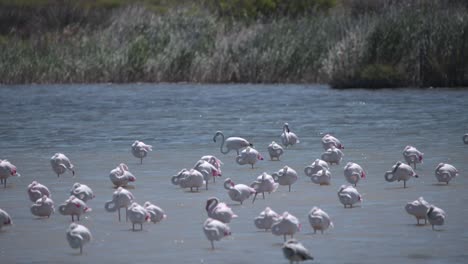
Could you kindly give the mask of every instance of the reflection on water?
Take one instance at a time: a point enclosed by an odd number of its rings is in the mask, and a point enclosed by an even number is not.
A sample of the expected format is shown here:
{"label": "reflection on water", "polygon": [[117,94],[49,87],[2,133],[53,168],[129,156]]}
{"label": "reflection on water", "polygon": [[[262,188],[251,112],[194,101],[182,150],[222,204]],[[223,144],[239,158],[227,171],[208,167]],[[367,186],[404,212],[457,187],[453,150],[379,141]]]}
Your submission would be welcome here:
{"label": "reflection on water", "polygon": [[[23,177],[10,179],[6,189],[0,188],[0,206],[13,216],[14,225],[0,230],[0,258],[4,263],[59,262],[121,263],[125,262],[224,263],[287,263],[281,252],[282,237],[256,230],[253,220],[267,205],[279,213],[287,211],[298,217],[302,224],[302,231],[296,235],[320,263],[466,263],[465,249],[468,244],[468,235],[465,222],[468,215],[467,175],[468,167],[468,146],[462,143],[461,136],[468,131],[468,92],[463,90],[333,90],[320,86],[277,85],[134,85],[0,86],[0,158],[11,160]],[[219,179],[208,191],[202,189],[197,193],[187,192],[171,184],[169,178],[183,168],[191,168],[200,157],[209,154],[216,155],[224,162],[222,179],[229,177],[240,183],[249,184],[264,171],[271,174],[286,165],[295,169],[300,177],[289,193],[285,185],[251,205],[250,199],[240,206],[231,202]],[[48,186],[57,207],[68,197],[73,182],[81,182],[93,188],[96,197],[87,204],[94,209],[80,221],[92,231],[95,241],[85,247],[83,256],[76,256],[64,237],[71,218],[56,213],[49,219],[36,219],[30,214],[26,188],[34,179]],[[125,162],[137,179],[132,192],[139,203],[150,201],[164,209],[169,218],[158,224],[145,224],[142,232],[131,232],[131,223],[117,222],[117,214],[105,213],[104,202],[111,199],[113,190],[108,175],[120,162]],[[299,137],[302,143],[286,149],[280,161],[259,160],[254,169],[234,163],[235,154],[222,155],[212,139],[215,131],[221,130],[228,136],[242,136],[250,141],[267,158],[267,146],[274,140],[279,142],[284,121]],[[323,153],[320,140],[324,133],[332,133],[345,144],[344,157],[341,165],[333,165],[331,186],[314,185],[303,173],[304,168]],[[212,251],[202,231],[202,224],[206,218],[204,207],[206,198],[216,196],[228,203],[239,217],[231,222],[232,237],[215,243],[216,250]],[[402,152],[405,145],[413,145],[425,153],[424,163],[416,169],[421,178],[409,180],[407,189],[400,188],[402,184],[385,182],[383,175],[397,160],[403,160]],[[367,179],[359,183],[357,188],[365,199],[360,207],[345,210],[338,200],[336,191],[344,183],[343,167],[349,160],[360,164],[367,173]],[[416,220],[404,212],[404,205],[420,196],[444,209],[449,217],[440,232],[433,232],[429,226],[415,226]],[[306,215],[313,206],[319,206],[332,217],[335,228],[322,234],[312,234]],[[76,177],[66,174],[57,179],[50,167],[49,158],[56,152],[64,152],[76,166]],[[445,186],[436,184],[434,170],[439,162],[452,163],[460,172],[460,176]],[[130,154],[130,146],[137,139],[153,145],[153,150],[142,164]]]}

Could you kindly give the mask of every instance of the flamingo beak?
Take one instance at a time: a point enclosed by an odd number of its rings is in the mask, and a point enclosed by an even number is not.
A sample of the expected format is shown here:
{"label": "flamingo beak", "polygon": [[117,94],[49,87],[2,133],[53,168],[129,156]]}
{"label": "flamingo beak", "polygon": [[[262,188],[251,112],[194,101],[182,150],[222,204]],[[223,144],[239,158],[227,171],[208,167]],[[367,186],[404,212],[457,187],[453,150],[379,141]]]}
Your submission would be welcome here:
{"label": "flamingo beak", "polygon": [[361,178],[364,178],[362,179],[366,178],[366,175],[364,171],[363,171],[361,175]]}
{"label": "flamingo beak", "polygon": [[419,155],[419,161],[422,162],[423,158],[422,154],[420,157]]}
{"label": "flamingo beak", "polygon": [[75,176],[75,172],[76,171],[72,170],[72,175]]}
{"label": "flamingo beak", "polygon": [[413,176],[416,178],[420,177],[416,174]]}
{"label": "flamingo beak", "polygon": [[248,146],[253,147],[253,144],[251,143],[248,144],[250,145]]}

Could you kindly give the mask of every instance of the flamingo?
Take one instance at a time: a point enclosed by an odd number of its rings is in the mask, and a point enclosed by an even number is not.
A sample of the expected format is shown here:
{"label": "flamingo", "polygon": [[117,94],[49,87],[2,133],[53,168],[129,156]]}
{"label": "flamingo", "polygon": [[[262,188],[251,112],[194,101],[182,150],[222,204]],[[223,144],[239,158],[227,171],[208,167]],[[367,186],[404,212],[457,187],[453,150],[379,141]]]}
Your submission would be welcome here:
{"label": "flamingo", "polygon": [[140,164],[142,164],[144,158],[146,157],[148,152],[151,151],[152,151],[152,145],[148,145],[143,142],[136,140],[135,140],[131,147],[131,149],[133,156],[140,159]]}
{"label": "flamingo", "polygon": [[65,215],[71,215],[72,219],[72,221],[74,221],[74,217],[76,214],[78,222],[80,219],[80,215],[91,211],[92,209],[87,206],[86,203],[79,199],[74,196],[70,196],[70,198],[68,199],[62,204],[58,207],[60,214]]}
{"label": "flamingo", "polygon": [[271,229],[272,225],[279,220],[280,216],[274,211],[269,207],[266,207],[254,220],[254,222],[255,226],[259,229],[265,229],[265,231]]}
{"label": "flamingo", "polygon": [[331,177],[331,171],[325,168],[321,170],[320,170],[315,174],[311,176],[311,180],[316,184],[323,185],[330,185]]}
{"label": "flamingo", "polygon": [[427,213],[428,211],[431,206],[427,201],[425,201],[423,197],[419,197],[417,200],[410,202],[407,203],[405,207],[406,212],[411,215],[415,216],[418,226],[419,224],[420,219],[424,219],[424,222],[426,225],[427,221]]}
{"label": "flamingo", "polygon": [[82,225],[75,223],[71,223],[69,227],[66,232],[66,237],[69,244],[71,248],[76,249],[76,248],[80,248],[80,254],[82,254],[83,250],[83,245],[84,245],[92,240],[92,236],[90,231],[89,230],[89,229]]}
{"label": "flamingo", "polygon": [[444,224],[446,216],[446,214],[442,209],[435,206],[431,206],[428,211],[427,214],[427,218],[429,222],[432,226],[432,230],[435,230],[435,225],[439,225],[440,226]]}
{"label": "flamingo", "polygon": [[237,218],[238,216],[234,213],[230,207],[229,207],[224,203],[220,203],[219,199],[216,197],[212,197],[207,200],[205,208],[209,217],[213,219],[215,219],[224,223],[230,223],[231,219],[233,218]]}
{"label": "flamingo", "polygon": [[358,202],[362,202],[362,198],[358,191],[352,186],[350,186],[342,185],[339,190],[338,193],[338,197],[340,201],[344,206],[345,209],[348,205],[352,208],[354,204]]}
{"label": "flamingo", "polygon": [[287,212],[284,212],[279,218],[271,227],[272,233],[275,235],[280,236],[278,235],[283,235],[284,239],[285,242],[286,240],[286,235],[290,235],[292,239],[294,235],[294,234],[301,229],[301,225],[299,221],[296,217],[292,215]]}
{"label": "flamingo", "polygon": [[322,145],[325,151],[326,150],[327,150],[333,146],[339,149],[344,149],[344,147],[342,143],[336,138],[333,136],[329,134],[325,134],[321,141],[322,141]]}
{"label": "flamingo", "polygon": [[94,198],[95,197],[91,188],[88,186],[84,184],[78,183],[74,183],[71,190],[70,191],[71,195],[72,195],[85,202]]}
{"label": "flamingo", "polygon": [[291,190],[291,185],[293,184],[297,181],[298,177],[297,172],[293,169],[288,166],[284,166],[283,168],[276,172],[272,174],[273,179],[274,177],[275,182],[278,182],[280,186],[281,185],[285,186],[285,185],[289,186],[289,193]]}
{"label": "flamingo", "polygon": [[403,152],[403,155],[406,162],[410,165],[410,167],[412,162],[414,165],[414,169],[416,169],[416,164],[418,163],[422,163],[423,161],[423,157],[424,153],[421,152],[414,147],[412,146],[406,146]]}
{"label": "flamingo", "polygon": [[[210,162],[208,163],[212,164],[218,171],[220,177],[222,175],[221,166],[222,165],[223,165],[222,161],[217,158],[216,156],[210,155],[205,155],[200,158],[200,160],[204,160]],[[213,178],[214,183],[215,182],[215,178]]]}
{"label": "flamingo", "polygon": [[31,207],[30,209],[32,214],[39,217],[43,217],[47,216],[49,218],[51,214],[55,211],[54,207],[54,203],[52,199],[51,199],[45,195],[42,196],[44,197],[39,198]]}
{"label": "flamingo", "polygon": [[312,165],[307,166],[304,170],[305,175],[309,177],[311,177],[321,170],[324,169],[328,170],[330,169],[328,164],[327,162],[320,159],[317,159],[310,164]]}
{"label": "flamingo", "polygon": [[61,153],[55,153],[51,158],[50,160],[52,168],[57,175],[57,177],[60,177],[60,175],[65,173],[67,169],[71,171],[73,176],[75,175],[74,166],[70,161],[68,157]]}
{"label": "flamingo", "polygon": [[462,137],[464,144],[468,144],[468,133],[466,133],[466,135],[465,133],[463,137]]}
{"label": "flamingo", "polygon": [[1,230],[3,226],[12,225],[12,220],[9,214],[5,211],[0,208],[0,230]]}
{"label": "flamingo", "polygon": [[[222,154],[227,154],[232,150],[236,150],[238,156],[239,154],[239,150],[246,147],[252,147],[254,146],[250,142],[243,138],[237,137],[228,137],[226,140],[223,132],[219,131],[217,131],[214,136],[213,139],[214,142],[218,142],[216,140],[218,136],[221,136],[222,140],[220,147],[220,150]],[[223,151],[223,148],[225,144],[226,146],[226,151]]]}
{"label": "flamingo", "polygon": [[272,143],[268,146],[268,150],[270,157],[270,158],[272,161],[275,160],[279,161],[280,156],[284,153],[284,151],[282,147],[274,141],[272,141]]}
{"label": "flamingo", "polygon": [[288,123],[284,123],[283,128],[283,132],[281,135],[282,144],[287,148],[290,145],[295,145],[296,143],[300,143],[300,141],[296,134],[290,131]]}
{"label": "flamingo", "polygon": [[144,203],[144,207],[148,212],[150,214],[150,218],[151,222],[156,223],[157,223],[167,218],[167,216],[163,210],[159,207],[147,201],[147,202]]}
{"label": "flamingo", "polygon": [[367,176],[361,166],[357,164],[352,162],[348,162],[344,168],[344,175],[347,181],[352,184],[356,187],[357,183],[359,182],[360,178],[364,178],[363,179]]}
{"label": "flamingo", "polygon": [[269,192],[267,193],[275,192],[277,189],[279,184],[275,182],[274,178],[270,175],[265,172],[264,172],[259,176],[257,178],[250,186],[256,190],[252,203],[254,203],[257,195],[258,193],[262,193],[263,199],[265,198],[264,192]]}
{"label": "flamingo", "polygon": [[330,219],[329,215],[326,212],[319,208],[314,206],[311,210],[308,215],[309,222],[314,231],[314,235],[316,232],[316,230],[320,230],[322,234],[324,230],[328,229],[329,227],[333,228],[333,223]]}
{"label": "flamingo", "polygon": [[321,155],[321,159],[327,162],[331,165],[334,163],[338,165],[339,165],[341,161],[343,156],[344,156],[343,152],[339,149],[333,146],[330,147],[330,148]]}
{"label": "flamingo", "polygon": [[142,206],[135,202],[134,202],[127,208],[128,218],[132,223],[132,230],[135,231],[135,224],[140,224],[140,230],[143,230],[143,223],[146,222],[150,221],[151,216],[149,212]]}
{"label": "flamingo", "polygon": [[218,241],[222,239],[223,237],[231,235],[231,233],[230,229],[228,225],[222,222],[215,219],[209,218],[207,219],[206,219],[203,225],[203,230],[208,240],[209,240],[211,244],[212,250],[214,250],[214,242],[212,241]]}
{"label": "flamingo", "polygon": [[[404,188],[406,188],[406,181],[407,181],[412,177],[418,178],[419,176],[413,171],[412,167],[403,163],[399,161],[393,166],[391,171],[387,171],[384,176],[386,181],[391,182],[395,181],[395,180],[404,182]],[[389,176],[393,176],[390,179]]]}
{"label": "flamingo", "polygon": [[208,184],[209,180],[212,176],[214,183],[215,181],[215,177],[221,177],[220,173],[216,167],[207,161],[203,160],[199,160],[194,166],[193,169],[197,170],[198,171],[202,174],[206,184],[206,190],[208,190]]}
{"label": "flamingo", "polygon": [[120,163],[116,168],[110,171],[109,177],[112,183],[117,187],[127,186],[129,182],[134,182],[136,181],[136,177],[130,172],[127,165],[123,163]]}
{"label": "flamingo", "polygon": [[33,181],[32,183],[28,185],[27,192],[29,197],[32,202],[36,202],[36,201],[44,196],[51,197],[51,195],[49,189],[44,185],[43,185],[36,181]]}
{"label": "flamingo", "polygon": [[292,264],[294,261],[298,263],[301,261],[309,260],[313,260],[314,259],[308,250],[299,242],[294,239],[290,239],[283,244],[282,250],[285,257],[286,258],[290,261],[290,264]]}
{"label": "flamingo", "polygon": [[15,176],[20,177],[20,175],[21,174],[17,173],[17,169],[16,166],[15,166],[7,160],[0,160],[0,184],[3,183],[4,187],[5,188],[6,188],[7,178],[11,176]]}
{"label": "flamingo", "polygon": [[439,163],[435,171],[435,175],[439,183],[440,182],[446,182],[446,184],[448,184],[450,180],[458,176],[459,171],[452,165],[444,163]]}
{"label": "flamingo", "polygon": [[233,201],[239,202],[242,204],[244,200],[248,199],[251,195],[256,193],[255,189],[252,188],[244,184],[236,184],[229,178],[227,178],[224,183],[224,187],[227,191],[228,189],[228,194]]}
{"label": "flamingo", "polygon": [[263,160],[263,158],[261,154],[255,149],[250,147],[248,147],[243,150],[242,150],[241,154],[237,156],[236,161],[239,165],[241,165],[250,164],[253,170],[254,167],[254,165],[257,161],[258,160]]}
{"label": "flamingo", "polygon": [[[119,223],[121,220],[121,216],[120,209],[123,208],[127,209],[133,202],[134,198],[133,194],[129,191],[121,187],[117,187],[119,188],[113,193],[112,200],[105,203],[105,210],[109,212],[113,212],[118,211],[118,215]],[[127,210],[125,210],[126,214],[126,219],[128,218],[127,215]]]}
{"label": "flamingo", "polygon": [[192,193],[194,187],[198,193],[199,188],[203,186],[203,184],[206,184],[202,173],[194,169],[186,170],[188,169],[183,169],[176,175],[171,178],[171,182],[175,185],[179,185],[182,188],[189,188]]}

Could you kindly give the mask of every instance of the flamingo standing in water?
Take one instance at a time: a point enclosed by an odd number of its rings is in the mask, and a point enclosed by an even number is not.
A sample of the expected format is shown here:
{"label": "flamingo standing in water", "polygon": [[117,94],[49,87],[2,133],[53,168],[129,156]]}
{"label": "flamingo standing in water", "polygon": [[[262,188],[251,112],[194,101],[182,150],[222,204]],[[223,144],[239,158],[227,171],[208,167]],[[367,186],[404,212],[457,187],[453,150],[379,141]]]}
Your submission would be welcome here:
{"label": "flamingo standing in water", "polygon": [[464,144],[468,144],[468,132],[466,135],[465,133],[463,137],[462,137]]}
{"label": "flamingo standing in water", "polygon": [[420,219],[424,219],[424,224],[428,223],[427,222],[427,213],[428,211],[431,206],[427,201],[425,201],[423,197],[419,197],[417,200],[410,202],[407,203],[405,207],[406,212],[411,215],[416,216],[414,217],[418,220],[417,221],[418,226],[419,224]]}
{"label": "flamingo standing in water", "polygon": [[446,216],[446,214],[442,209],[435,206],[431,206],[428,211],[427,214],[427,218],[429,222],[432,226],[432,230],[435,230],[435,225],[439,225],[440,226],[444,224]]}
{"label": "flamingo standing in water", "polygon": [[148,212],[150,214],[150,218],[151,222],[156,223],[157,223],[167,218],[167,216],[163,210],[159,207],[147,201],[147,202],[144,203],[144,207]]}
{"label": "flamingo standing in water", "polygon": [[224,223],[230,223],[231,219],[233,218],[237,218],[238,216],[234,213],[230,207],[229,207],[224,203],[220,203],[219,199],[216,197],[212,197],[207,200],[205,208],[209,217],[215,219]]}
{"label": "flamingo standing in water", "polygon": [[258,160],[263,160],[263,158],[261,154],[255,149],[250,147],[248,147],[243,150],[242,150],[241,154],[236,157],[236,162],[240,165],[250,164],[253,170],[254,167],[254,165],[257,161]]}
{"label": "flamingo standing in water", "polygon": [[[239,150],[243,148],[250,147],[248,146],[252,147],[254,146],[250,142],[243,138],[239,137],[228,137],[226,140],[223,132],[219,131],[217,131],[213,137],[213,141],[216,142],[218,136],[221,136],[222,140],[220,147],[220,150],[222,154],[228,154],[231,150],[235,150],[237,153],[238,156],[239,154]],[[226,150],[223,150],[224,145],[226,146]]]}
{"label": "flamingo standing in water", "polygon": [[79,199],[74,196],[70,196],[70,198],[66,200],[63,204],[58,207],[60,214],[65,215],[71,215],[72,219],[72,221],[74,221],[74,217],[76,214],[78,222],[80,219],[80,215],[91,211],[91,207],[90,209],[86,204],[86,203]]}
{"label": "flamingo standing in water", "polygon": [[67,169],[71,171],[73,176],[75,175],[74,166],[70,161],[70,159],[65,155],[61,153],[55,153],[51,158],[50,160],[52,168],[57,175],[57,177],[60,177],[60,175],[65,173]]}
{"label": "flamingo standing in water", "polygon": [[285,186],[289,186],[289,193],[291,190],[291,185],[295,183],[297,181],[298,177],[297,172],[293,169],[288,166],[284,166],[283,168],[276,172],[272,174],[273,179],[281,185]]}
{"label": "flamingo standing in water", "polygon": [[229,178],[227,178],[224,183],[224,187],[227,191],[228,189],[228,194],[233,201],[239,202],[242,204],[244,200],[248,199],[251,195],[256,193],[255,189],[252,188],[244,184],[236,184]]}
{"label": "flamingo standing in water", "polygon": [[328,163],[325,161],[320,159],[316,159],[316,160],[309,165],[310,166],[305,167],[304,172],[306,176],[311,177],[315,175],[321,170],[325,169],[328,170],[330,169]]}
{"label": "flamingo standing in water", "polygon": [[134,182],[136,181],[136,177],[130,172],[127,165],[123,163],[120,164],[114,169],[110,171],[109,177],[112,183],[117,187],[127,186],[129,182]]}
{"label": "flamingo standing in water", "polygon": [[17,172],[17,168],[7,160],[0,160],[0,184],[4,183],[3,184],[5,189],[6,188],[7,178],[11,176],[18,176],[19,178],[20,174],[18,173]]}
{"label": "flamingo standing in water", "polygon": [[44,196],[40,198],[32,205],[30,209],[32,214],[39,217],[43,217],[47,216],[49,218],[51,214],[55,211],[54,207],[54,203],[52,199],[51,199],[45,195]]}
{"label": "flamingo standing in water", "polygon": [[323,231],[331,227],[333,228],[333,224],[329,216],[326,212],[319,208],[314,206],[311,210],[308,215],[309,222],[314,231],[316,234],[316,230],[320,230],[323,235]]}
{"label": "flamingo standing in water", "polygon": [[339,149],[344,149],[344,147],[342,143],[338,139],[333,136],[329,134],[325,134],[321,141],[322,141],[322,145],[325,150],[327,150],[333,146]]}
{"label": "flamingo standing in water", "polygon": [[283,132],[281,135],[282,144],[287,148],[290,145],[295,145],[296,143],[300,143],[300,141],[296,134],[290,131],[288,123],[284,123],[283,128]]}
{"label": "flamingo standing in water", "polygon": [[69,244],[71,248],[76,249],[76,248],[80,248],[80,254],[82,254],[83,249],[83,245],[84,245],[92,240],[92,236],[90,231],[89,230],[89,229],[82,225],[74,223],[71,223],[69,227],[66,232],[66,237]]}
{"label": "flamingo standing in water", "polygon": [[356,187],[357,183],[359,182],[360,178],[364,178],[363,179],[367,176],[361,166],[357,164],[352,162],[348,162],[344,168],[344,175],[347,181],[352,184]]}
{"label": "flamingo standing in water", "polygon": [[216,167],[207,161],[205,160],[200,160],[194,165],[193,169],[194,169],[200,172],[203,176],[206,186],[206,190],[208,190],[208,185],[210,178],[213,178],[213,182],[215,182],[215,177],[221,177],[221,174]]}
{"label": "flamingo standing in water", "polygon": [[[105,204],[105,210],[109,212],[113,212],[118,211],[118,215],[119,223],[121,220],[121,216],[120,209],[123,208],[127,209],[133,202],[134,198],[133,194],[129,191],[120,187],[113,193],[112,199],[111,201],[107,201]],[[126,214],[126,219],[128,218],[127,215],[127,210],[125,210]]]}
{"label": "flamingo standing in water", "polygon": [[142,206],[135,202],[134,202],[127,208],[128,218],[132,223],[132,230],[135,231],[135,224],[139,224],[140,226],[140,231],[143,230],[143,223],[145,222],[149,222],[151,218],[151,216],[149,212]]}
{"label": "flamingo standing in water", "polygon": [[391,171],[387,171],[384,176],[386,181],[391,182],[395,181],[395,180],[404,182],[404,188],[406,188],[406,181],[407,181],[412,177],[418,178],[419,177],[414,171],[411,166],[410,166],[399,161],[393,166]]}
{"label": "flamingo standing in water", "polygon": [[11,225],[12,224],[12,220],[9,214],[5,211],[0,208],[0,231],[3,226]]}
{"label": "flamingo standing in water", "polygon": [[79,183],[75,183],[72,187],[70,194],[85,202],[94,198],[95,197],[91,188],[88,186],[84,184]]}
{"label": "flamingo standing in water", "polygon": [[277,189],[279,184],[275,182],[274,178],[270,175],[265,172],[264,172],[259,176],[257,178],[250,186],[256,190],[252,203],[254,203],[257,195],[258,193],[262,193],[263,199],[265,198],[264,192],[269,192],[267,193],[275,192]]}
{"label": "flamingo standing in water", "polygon": [[290,262],[290,264],[292,264],[294,261],[298,263],[301,261],[309,260],[313,260],[314,259],[308,250],[299,242],[294,239],[290,239],[284,243],[282,248],[283,254]]}
{"label": "flamingo standing in water", "polygon": [[338,197],[340,201],[344,206],[345,209],[348,205],[352,208],[354,204],[358,202],[362,202],[362,198],[358,191],[352,186],[350,186],[342,185],[339,190],[338,193]]}
{"label": "flamingo standing in water", "polygon": [[140,159],[140,164],[142,164],[144,158],[147,156],[148,152],[152,151],[152,145],[148,145],[143,142],[137,140],[132,144],[131,149],[133,156]]}
{"label": "flamingo standing in water", "polygon": [[32,202],[36,202],[36,201],[44,196],[51,197],[51,195],[49,189],[44,185],[43,185],[36,181],[33,181],[32,183],[28,185],[27,192],[29,197]]}
{"label": "flamingo standing in water", "polygon": [[459,171],[452,165],[444,163],[439,163],[435,171],[435,175],[439,183],[440,182],[446,182],[447,185],[451,179],[456,177],[457,176],[458,176]]}
{"label": "flamingo standing in water", "polygon": [[204,222],[203,226],[203,230],[207,238],[210,242],[213,250],[214,250],[214,242],[212,241],[218,241],[222,239],[223,237],[231,235],[231,233],[230,229],[228,225],[222,222],[215,219],[209,218]]}
{"label": "flamingo standing in water", "polygon": [[254,223],[257,228],[261,229],[265,229],[265,231],[271,229],[272,225],[278,221],[280,217],[278,214],[269,207],[267,207],[254,219]]}
{"label": "flamingo standing in water", "polygon": [[412,162],[414,165],[414,169],[416,169],[416,164],[418,163],[422,163],[423,161],[423,157],[424,153],[421,152],[414,147],[412,146],[406,146],[403,152],[403,155],[406,162],[410,165],[410,167]]}
{"label": "flamingo standing in water", "polygon": [[279,218],[277,222],[274,223],[271,227],[272,233],[277,236],[282,235],[284,236],[284,241],[286,241],[286,235],[290,235],[292,239],[294,235],[294,234],[301,229],[301,225],[298,219],[294,216],[288,213],[289,212],[284,212]]}
{"label": "flamingo standing in water", "polygon": [[[214,166],[217,170],[219,175],[217,176],[222,176],[221,164],[222,166],[223,164],[216,156],[210,155],[205,155],[200,158],[200,160],[204,160],[207,161]],[[215,182],[215,177],[213,177],[213,182]]]}
{"label": "flamingo standing in water", "polygon": [[272,141],[272,142],[268,147],[268,152],[272,161],[275,160],[279,161],[280,156],[284,153],[284,151],[282,147],[274,141]]}

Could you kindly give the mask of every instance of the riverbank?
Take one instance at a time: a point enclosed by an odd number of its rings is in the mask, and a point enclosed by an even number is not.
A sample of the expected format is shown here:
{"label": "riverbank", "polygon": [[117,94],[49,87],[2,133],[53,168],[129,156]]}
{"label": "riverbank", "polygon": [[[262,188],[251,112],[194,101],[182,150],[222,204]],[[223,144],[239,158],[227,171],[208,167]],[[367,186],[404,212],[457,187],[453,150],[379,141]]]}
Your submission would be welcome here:
{"label": "riverbank", "polygon": [[[369,88],[408,86],[425,87],[443,87],[468,86],[468,8],[453,1],[395,1],[399,4],[387,4],[380,7],[355,9],[338,3],[332,6],[301,14],[266,17],[255,19],[223,14],[212,9],[194,5],[172,6],[161,11],[146,5],[126,5],[102,8],[85,8],[57,5],[45,8],[37,15],[34,8],[16,8],[14,13],[2,8],[1,20],[9,22],[9,27],[3,27],[0,39],[0,83],[10,84],[25,83],[168,82],[223,83],[327,83],[336,88],[364,87]],[[16,23],[14,19],[25,10],[33,15]]]}

